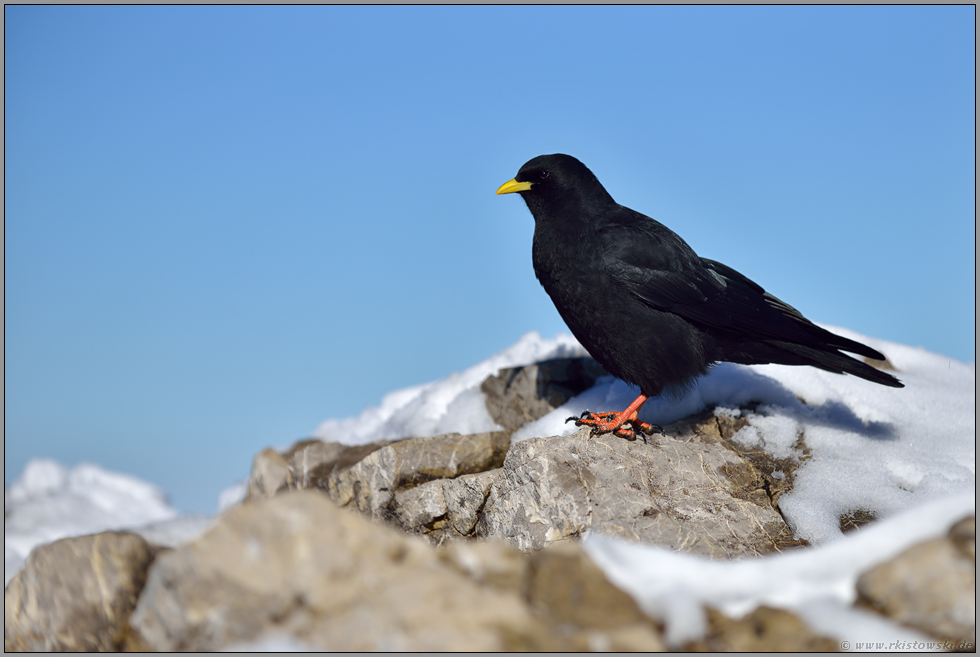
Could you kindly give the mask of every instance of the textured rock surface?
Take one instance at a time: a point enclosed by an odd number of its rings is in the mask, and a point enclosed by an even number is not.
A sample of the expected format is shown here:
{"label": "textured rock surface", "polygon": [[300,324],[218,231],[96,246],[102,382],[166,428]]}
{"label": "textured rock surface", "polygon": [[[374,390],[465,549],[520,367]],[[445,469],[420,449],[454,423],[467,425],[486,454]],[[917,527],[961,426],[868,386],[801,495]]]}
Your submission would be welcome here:
{"label": "textured rock surface", "polygon": [[449,434],[428,438],[419,438],[397,442],[373,452],[349,468],[334,473],[327,479],[327,493],[341,506],[349,505],[375,518],[386,518],[392,515],[391,505],[397,492],[440,478],[453,478],[463,475],[481,472],[500,467],[510,443],[509,435],[503,431],[469,435]]}
{"label": "textured rock surface", "polygon": [[316,440],[305,440],[297,443],[282,454],[268,448],[256,455],[249,480],[247,499],[252,500],[269,497],[287,489],[327,488],[330,476],[353,465],[377,449],[390,445],[393,441],[379,441],[363,445],[346,445]]}
{"label": "textured rock surface", "polygon": [[970,517],[956,524],[946,536],[917,544],[891,560],[868,571],[859,578],[857,585],[860,604],[883,614],[898,622],[918,629],[930,635],[957,643],[968,640],[975,645],[975,605],[976,599],[975,548],[975,518]]}
{"label": "textured rock surface", "polygon": [[460,535],[467,536],[472,534],[490,491],[493,481],[500,473],[500,468],[474,474],[461,476],[451,480],[443,480],[443,486],[448,512],[448,516],[454,531]]}
{"label": "textured rock surface", "polygon": [[594,359],[586,357],[553,359],[519,367],[502,369],[494,376],[488,377],[481,385],[486,407],[493,420],[506,430],[513,431],[526,423],[540,418],[566,402],[574,396],[592,387],[597,379],[608,374]]}
{"label": "textured rock surface", "polygon": [[4,646],[6,651],[116,651],[128,644],[128,620],[146,580],[147,570],[157,551],[139,535],[123,532],[105,532],[99,534],[62,539],[35,549],[22,568],[6,586],[4,596],[5,603]]}
{"label": "textured rock surface", "polygon": [[[660,644],[653,624],[630,615],[628,622],[597,630],[567,621],[557,626],[552,619],[567,612],[552,612],[549,599],[529,605],[523,592],[537,587],[529,581],[538,576],[528,557],[504,546],[486,543],[473,550],[463,543],[441,552],[422,541],[338,507],[318,492],[289,492],[230,510],[212,530],[195,542],[161,556],[154,565],[131,622],[147,646],[157,650],[211,650],[275,633],[291,637],[320,650],[403,650],[414,651],[565,650],[582,649],[595,642],[610,646],[636,645],[648,650]],[[588,573],[581,590],[597,593],[599,601],[625,595],[611,588],[580,551],[577,556],[562,556],[562,563],[576,562]],[[578,576],[569,569],[565,576],[570,582]],[[560,567],[549,570],[560,577]]]}
{"label": "textured rock surface", "polygon": [[537,549],[554,542],[578,538],[594,531],[718,558],[763,554],[793,543],[791,534],[772,504],[759,473],[723,440],[716,417],[704,416],[693,422],[682,421],[669,426],[665,434],[653,437],[649,445],[609,436],[590,437],[586,429],[569,436],[521,441],[510,448],[501,473],[494,481],[475,531],[478,536],[505,540],[522,550]]}
{"label": "textured rock surface", "polygon": [[396,493],[392,507],[395,522],[406,531],[425,535],[430,541],[438,545],[448,541],[472,535],[475,526],[494,479],[501,469],[496,469],[449,479],[438,479]]}
{"label": "textured rock surface", "polygon": [[[342,506],[351,506],[372,517],[391,520],[406,530],[418,533],[429,533],[445,530],[433,540],[470,534],[488,490],[490,480],[485,473],[500,467],[510,443],[507,432],[490,432],[470,435],[451,434],[398,441],[381,441],[367,445],[351,446],[319,441],[303,441],[282,454],[268,448],[255,457],[248,485],[248,501],[267,498],[287,490],[320,489]],[[443,483],[447,492],[443,498]]]}

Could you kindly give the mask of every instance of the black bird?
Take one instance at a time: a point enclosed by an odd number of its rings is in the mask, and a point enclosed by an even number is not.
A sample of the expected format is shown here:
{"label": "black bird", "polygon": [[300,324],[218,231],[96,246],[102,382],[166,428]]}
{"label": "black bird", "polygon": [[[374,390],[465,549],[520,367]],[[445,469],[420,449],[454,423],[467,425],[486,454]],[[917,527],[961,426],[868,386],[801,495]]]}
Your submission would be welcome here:
{"label": "black bird", "polygon": [[532,256],[535,274],[575,337],[608,372],[640,388],[641,395],[621,413],[584,413],[575,423],[593,427],[593,434],[610,432],[634,441],[637,431],[652,433],[653,426],[637,420],[637,412],[649,397],[683,391],[719,361],[749,364],[809,365],[835,373],[848,373],[885,386],[904,387],[898,379],[841,352],[845,351],[881,361],[885,356],[868,346],[826,331],[743,275],[719,262],[699,257],[678,235],[652,218],[616,203],[591,171],[577,159],[565,154],[541,155],[523,165],[515,178],[501,185],[496,194],[520,193],[535,220]]}

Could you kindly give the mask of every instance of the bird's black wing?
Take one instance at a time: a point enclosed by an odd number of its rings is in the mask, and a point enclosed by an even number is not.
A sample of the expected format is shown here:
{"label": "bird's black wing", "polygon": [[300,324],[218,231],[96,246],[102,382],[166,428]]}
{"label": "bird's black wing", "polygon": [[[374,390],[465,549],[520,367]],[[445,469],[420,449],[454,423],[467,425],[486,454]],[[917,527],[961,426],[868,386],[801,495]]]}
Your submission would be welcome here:
{"label": "bird's black wing", "polygon": [[883,355],[867,346],[821,329],[805,318],[799,311],[766,292],[763,288],[735,270],[720,263],[701,258],[678,236],[654,220],[636,213],[629,220],[608,223],[597,232],[605,269],[616,282],[624,287],[638,300],[657,310],[673,313],[703,328],[718,329],[750,339],[793,343],[821,350],[831,347],[882,360]]}

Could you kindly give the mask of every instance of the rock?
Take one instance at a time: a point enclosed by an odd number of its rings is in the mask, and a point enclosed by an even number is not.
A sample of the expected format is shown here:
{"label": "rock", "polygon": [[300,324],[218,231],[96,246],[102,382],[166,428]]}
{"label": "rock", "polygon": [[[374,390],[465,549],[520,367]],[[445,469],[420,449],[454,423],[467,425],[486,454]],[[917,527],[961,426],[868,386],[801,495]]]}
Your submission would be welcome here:
{"label": "rock", "polygon": [[897,622],[920,630],[932,636],[959,644],[965,641],[975,644],[975,606],[976,590],[975,555],[975,517],[971,517],[957,523],[946,536],[923,542],[913,546],[889,561],[879,565],[862,574],[857,582],[858,604],[883,614]]}
{"label": "rock", "polygon": [[692,421],[678,421],[647,444],[627,441],[610,435],[590,437],[587,428],[566,437],[529,439],[515,444],[507,454],[501,473],[495,478],[474,534],[506,541],[522,550],[535,550],[554,542],[580,538],[594,531],[717,558],[725,558],[765,554],[794,543],[790,531],[771,503],[764,480],[750,463],[736,453],[722,437],[717,418],[707,414]]}
{"label": "rock", "polygon": [[[796,470],[811,457],[810,449],[806,444],[802,433],[797,437],[792,456],[777,458],[764,449],[764,445],[747,443],[734,439],[741,430],[756,431],[749,423],[749,417],[757,414],[757,404],[751,403],[732,414],[728,411],[722,412],[716,409],[714,413],[717,423],[718,434],[727,445],[750,464],[762,479],[764,487],[773,504],[778,506],[779,497],[793,489]],[[805,545],[805,541],[796,541],[792,545]],[[712,434],[714,428],[706,426]]]}
{"label": "rock", "polygon": [[105,532],[99,534],[61,539],[34,549],[21,569],[5,587],[5,598],[4,651],[115,651],[135,645],[129,641],[129,618],[146,580],[148,568],[157,550],[139,535],[126,532]]}
{"label": "rock", "polygon": [[640,610],[633,598],[611,584],[601,570],[592,561],[578,544],[559,543],[529,555],[530,577],[526,594],[531,604],[558,623],[569,623],[584,628],[607,629],[649,620]]}
{"label": "rock", "polygon": [[451,478],[498,468],[502,463],[510,442],[509,435],[503,431],[469,435],[449,434],[428,438],[408,439],[380,448],[345,470],[334,472],[327,480],[327,493],[341,506],[349,505],[375,518],[390,518],[393,514],[391,506],[397,491],[413,487],[439,478]]}
{"label": "rock", "polygon": [[361,445],[347,445],[316,440],[309,440],[295,444],[285,455],[298,489],[318,488],[327,490],[329,478],[336,473],[347,469],[372,453],[395,442],[390,440],[383,440]]}
{"label": "rock", "polygon": [[455,532],[462,536],[468,536],[472,534],[490,491],[491,486],[494,480],[501,472],[500,467],[492,470],[469,475],[465,475],[452,479],[443,480],[443,489],[448,510],[448,517]]}
{"label": "rock", "polygon": [[704,639],[688,646],[689,650],[719,652],[833,652],[839,650],[839,641],[816,634],[801,620],[789,611],[762,606],[740,619],[734,620],[713,609],[707,609],[709,629]]}
{"label": "rock", "polygon": [[566,650],[581,651],[661,651],[665,649],[659,631],[651,620],[642,613],[632,598],[612,584],[579,545],[567,543],[554,545],[529,555],[499,542],[464,541],[455,543],[440,551],[440,557],[476,581],[503,590],[518,593],[528,602],[536,614],[550,626],[552,635],[559,637]]}
{"label": "rock", "polygon": [[334,473],[348,468],[374,451],[392,443],[386,440],[362,445],[347,445],[316,440],[299,441],[282,455],[269,447],[254,457],[252,470],[248,484],[247,501],[274,496],[278,492],[291,489],[328,488],[327,479]]}
{"label": "rock", "polygon": [[160,651],[208,651],[274,634],[283,635],[320,650],[348,651],[381,650],[427,651],[560,650],[570,645],[536,617],[518,592],[479,583],[425,542],[336,506],[323,495],[312,491],[289,491],[234,508],[223,515],[214,528],[196,541],[157,558],[130,622],[149,648]]}
{"label": "rock", "polygon": [[530,563],[527,555],[504,543],[497,541],[460,541],[448,545],[438,551],[439,557],[476,582],[488,585],[501,590],[516,593],[524,599],[529,578]]}
{"label": "rock", "polygon": [[432,525],[438,521],[446,518],[448,510],[444,493],[442,480],[435,480],[395,494],[394,503],[394,512],[397,522],[403,528],[410,531],[422,531],[426,528],[435,529]]}
{"label": "rock", "polygon": [[267,448],[254,457],[252,469],[247,486],[246,500],[252,500],[266,497],[270,497],[283,490],[294,487],[294,479],[288,462],[281,455],[271,448]]}
{"label": "rock", "polygon": [[248,485],[248,501],[267,498],[287,490],[320,489],[342,506],[349,505],[372,517],[392,521],[407,531],[426,534],[435,543],[471,534],[479,511],[487,495],[493,475],[486,472],[499,470],[509,445],[509,434],[504,431],[469,435],[452,434],[398,441],[379,441],[368,445],[350,446],[313,440],[299,443],[283,454],[267,448],[255,457]]}
{"label": "rock", "polygon": [[506,430],[512,431],[531,421],[538,419],[594,385],[597,379],[608,374],[593,358],[562,358],[538,362],[529,365],[503,369],[494,376],[488,377],[480,386],[484,394],[486,407],[493,420]]}

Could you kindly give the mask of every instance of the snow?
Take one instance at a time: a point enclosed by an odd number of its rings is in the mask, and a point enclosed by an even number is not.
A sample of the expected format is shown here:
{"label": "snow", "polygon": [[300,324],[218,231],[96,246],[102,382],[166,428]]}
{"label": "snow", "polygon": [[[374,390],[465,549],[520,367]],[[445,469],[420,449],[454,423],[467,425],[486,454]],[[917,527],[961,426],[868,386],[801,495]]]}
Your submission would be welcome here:
{"label": "snow", "polygon": [[[632,594],[647,612],[665,622],[667,642],[673,646],[700,635],[704,627],[703,604],[737,617],[763,604],[794,610],[818,632],[852,642],[927,641],[924,636],[852,606],[856,576],[913,544],[944,533],[955,522],[975,511],[975,367],[920,349],[863,336],[842,328],[826,328],[874,347],[886,355],[907,387],[894,389],[808,367],[748,366],[721,363],[682,397],[650,399],[641,412],[641,419],[663,425],[712,407],[717,415],[745,416],[748,423],[733,439],[747,446],[762,446],[776,458],[801,457],[800,435],[811,455],[796,471],[793,491],[781,497],[780,506],[796,535],[814,546],[767,557],[727,562],[709,560],[592,534],[585,542],[586,549],[614,582]],[[212,518],[180,517],[157,488],[134,478],[85,463],[69,469],[51,460],[31,460],[18,480],[5,491],[5,582],[13,575],[33,546],[61,538],[111,529],[131,529],[158,543],[173,546],[192,539],[208,526]],[[497,428],[484,407],[479,383],[499,369],[550,358],[585,355],[583,348],[568,334],[547,339],[530,332],[509,348],[443,380],[395,391],[357,417],[326,420],[314,431],[314,437],[357,445],[385,438],[480,432]],[[638,391],[608,376],[557,410],[517,431],[514,440],[574,432],[565,419],[584,410],[622,410]],[[838,527],[840,515],[860,510],[869,512],[879,520],[845,536]],[[241,500],[245,483],[237,482],[221,493],[220,510]],[[752,413],[740,408],[751,401],[759,404]]]}
{"label": "snow", "polygon": [[196,516],[179,516],[176,510],[168,505],[164,493],[154,486],[129,475],[107,471],[94,464],[82,463],[70,469],[50,459],[33,459],[27,463],[21,475],[4,493],[5,519],[5,584],[14,575],[33,547],[66,537],[90,534],[108,530],[131,530],[160,545],[175,546],[198,535],[213,519]]}
{"label": "snow", "polygon": [[500,369],[553,358],[583,356],[588,354],[571,335],[559,335],[552,339],[543,339],[534,331],[521,337],[518,342],[501,352],[459,373],[454,373],[445,379],[392,392],[384,397],[380,407],[369,408],[356,417],[338,420],[333,418],[324,422],[313,432],[313,437],[348,444],[362,444],[384,439],[431,436],[452,432],[467,434],[492,431],[498,428],[484,407],[480,383]]}

